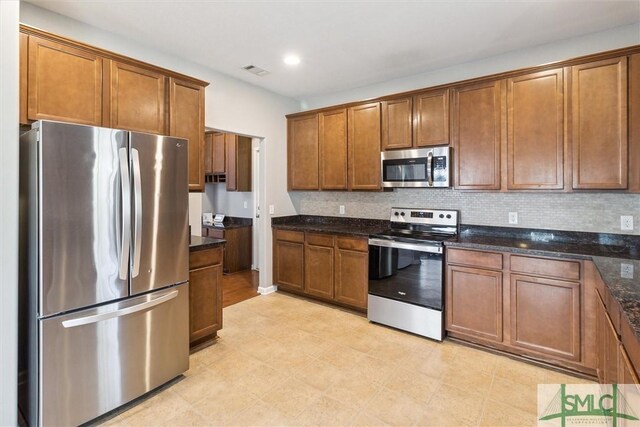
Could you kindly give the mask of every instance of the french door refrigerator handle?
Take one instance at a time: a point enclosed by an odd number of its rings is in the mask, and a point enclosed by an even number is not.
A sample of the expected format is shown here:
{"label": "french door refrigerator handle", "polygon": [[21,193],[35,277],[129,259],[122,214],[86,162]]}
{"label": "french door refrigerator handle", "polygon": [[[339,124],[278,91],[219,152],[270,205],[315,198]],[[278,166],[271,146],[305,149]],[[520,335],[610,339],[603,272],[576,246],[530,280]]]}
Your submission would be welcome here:
{"label": "french door refrigerator handle", "polygon": [[128,273],[130,246],[131,228],[131,193],[128,154],[128,148],[121,148],[118,150],[119,160],[119,166],[121,189],[121,214],[120,247],[118,263],[119,269],[119,278],[125,281],[128,277]]}
{"label": "french door refrigerator handle", "polygon": [[133,254],[132,277],[136,277],[139,275],[141,251],[142,219],[142,199],[141,176],[139,154],[138,149],[131,149],[133,183],[134,208],[135,212],[134,223],[134,237]]}
{"label": "french door refrigerator handle", "polygon": [[176,289],[157,298],[129,307],[114,311],[67,320],[62,322],[63,327],[69,328],[91,324],[106,320],[113,318],[120,317],[151,308],[173,299],[177,296],[179,292]]}

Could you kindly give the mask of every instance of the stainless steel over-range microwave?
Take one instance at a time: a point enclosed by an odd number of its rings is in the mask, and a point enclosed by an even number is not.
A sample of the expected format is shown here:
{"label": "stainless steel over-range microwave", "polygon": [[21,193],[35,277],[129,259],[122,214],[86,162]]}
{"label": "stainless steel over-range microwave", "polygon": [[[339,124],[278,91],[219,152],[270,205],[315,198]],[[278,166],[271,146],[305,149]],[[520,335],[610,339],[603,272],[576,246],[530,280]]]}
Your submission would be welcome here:
{"label": "stainless steel over-range microwave", "polygon": [[428,188],[439,187],[450,187],[451,165],[450,158],[451,149],[447,146],[438,147],[387,151],[381,153],[382,187],[424,187]]}

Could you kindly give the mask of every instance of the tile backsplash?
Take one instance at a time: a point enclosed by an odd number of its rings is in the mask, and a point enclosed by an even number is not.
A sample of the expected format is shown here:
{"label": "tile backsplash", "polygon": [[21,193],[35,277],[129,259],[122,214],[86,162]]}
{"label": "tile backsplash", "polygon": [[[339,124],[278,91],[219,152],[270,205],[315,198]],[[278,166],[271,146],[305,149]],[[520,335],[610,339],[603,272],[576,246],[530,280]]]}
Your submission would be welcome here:
{"label": "tile backsplash", "polygon": [[[461,211],[461,223],[468,224],[549,229],[592,232],[631,234],[640,235],[640,194],[592,193],[515,193],[467,192],[448,189],[397,189],[392,192],[373,193],[357,192],[289,192],[298,214],[335,216],[339,216],[339,205],[345,205],[345,216],[378,219],[388,219],[391,207],[417,207],[447,209],[455,209]],[[634,215],[634,231],[620,231],[620,215]],[[508,212],[518,212],[518,225],[513,225],[508,223]]]}

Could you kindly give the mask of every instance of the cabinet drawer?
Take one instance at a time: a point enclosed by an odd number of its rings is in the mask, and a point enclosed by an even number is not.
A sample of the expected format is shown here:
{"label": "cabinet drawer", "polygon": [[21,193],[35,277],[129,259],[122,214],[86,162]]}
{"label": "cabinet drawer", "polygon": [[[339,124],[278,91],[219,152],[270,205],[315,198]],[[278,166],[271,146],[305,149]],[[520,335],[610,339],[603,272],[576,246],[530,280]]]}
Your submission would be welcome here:
{"label": "cabinet drawer", "polygon": [[319,246],[334,247],[334,236],[325,234],[313,233],[306,233],[306,243],[313,245]]}
{"label": "cabinet drawer", "polygon": [[535,258],[511,255],[511,271],[516,272],[542,276],[573,280],[580,280],[580,263],[576,261],[566,261],[541,258]]}
{"label": "cabinet drawer", "polygon": [[275,240],[289,241],[292,242],[304,243],[304,239],[305,235],[304,232],[276,229],[275,232]]}
{"label": "cabinet drawer", "polygon": [[208,249],[192,252],[190,253],[189,260],[189,269],[192,270],[203,267],[208,266],[219,264],[222,262],[223,252],[223,247],[215,247],[217,248]]}
{"label": "cabinet drawer", "polygon": [[364,252],[368,252],[368,239],[364,238],[359,238],[339,236],[337,239],[337,244],[338,248],[343,249],[358,251]]}
{"label": "cabinet drawer", "polygon": [[497,253],[471,250],[447,249],[447,262],[453,264],[467,265],[476,267],[480,267],[492,269],[502,269],[503,263],[502,254]]}

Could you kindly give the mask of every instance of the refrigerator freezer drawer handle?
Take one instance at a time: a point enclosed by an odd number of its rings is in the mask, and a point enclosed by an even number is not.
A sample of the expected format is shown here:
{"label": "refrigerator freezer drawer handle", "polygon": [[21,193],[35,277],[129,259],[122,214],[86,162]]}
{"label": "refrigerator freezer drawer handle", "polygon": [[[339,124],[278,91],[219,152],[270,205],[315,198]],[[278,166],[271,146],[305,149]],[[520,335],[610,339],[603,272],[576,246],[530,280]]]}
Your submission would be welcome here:
{"label": "refrigerator freezer drawer handle", "polygon": [[119,277],[122,281],[128,279],[129,253],[130,249],[131,229],[131,216],[130,212],[131,206],[131,195],[128,154],[127,148],[120,148],[118,153],[119,157],[121,192],[121,239],[118,263],[119,269]]}
{"label": "refrigerator freezer drawer handle", "polygon": [[131,149],[134,187],[134,207],[135,211],[134,226],[134,235],[132,277],[136,277],[139,275],[141,251],[142,217],[142,197],[141,176],[139,154],[137,149]]}
{"label": "refrigerator freezer drawer handle", "polygon": [[65,328],[69,328],[91,324],[117,317],[128,315],[137,312],[142,311],[161,304],[177,297],[179,291],[175,290],[171,292],[152,300],[140,304],[115,311],[63,321],[62,324]]}

